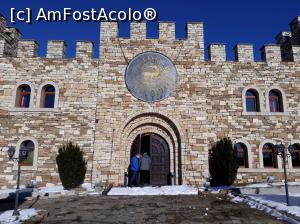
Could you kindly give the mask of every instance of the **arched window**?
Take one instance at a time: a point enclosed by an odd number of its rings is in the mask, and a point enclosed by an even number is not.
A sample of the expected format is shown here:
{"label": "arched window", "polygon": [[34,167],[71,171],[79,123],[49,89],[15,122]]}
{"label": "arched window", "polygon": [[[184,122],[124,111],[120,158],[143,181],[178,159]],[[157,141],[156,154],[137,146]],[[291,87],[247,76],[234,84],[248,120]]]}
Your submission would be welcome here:
{"label": "arched window", "polygon": [[20,150],[28,150],[28,155],[27,159],[21,162],[21,166],[33,166],[34,156],[34,151],[35,147],[33,141],[30,140],[26,140],[22,142],[20,146]]}
{"label": "arched window", "polygon": [[54,108],[55,102],[55,87],[52,85],[47,85],[42,88],[41,99],[41,108]]}
{"label": "arched window", "polygon": [[235,144],[235,148],[237,151],[237,156],[239,164],[239,167],[249,168],[248,156],[247,149],[246,145],[242,143],[237,143]]}
{"label": "arched window", "polygon": [[295,144],[293,145],[294,149],[294,153],[295,152],[292,156],[292,166],[295,167],[300,168],[300,144]]}
{"label": "arched window", "polygon": [[16,105],[14,106],[19,107],[26,108],[30,107],[30,104],[31,90],[30,86],[26,84],[19,86],[17,90],[16,99]]}
{"label": "arched window", "polygon": [[278,90],[272,89],[274,90],[269,91],[269,102],[270,112],[284,112],[283,110],[283,106],[282,95],[280,91]]}
{"label": "arched window", "polygon": [[260,112],[259,99],[259,95],[257,91],[253,89],[250,89],[246,91],[246,96],[245,94],[246,102],[246,111],[249,112]]}
{"label": "arched window", "polygon": [[278,167],[277,162],[277,156],[274,151],[274,145],[270,143],[266,143],[263,147],[263,161],[264,167],[271,167],[276,168]]}

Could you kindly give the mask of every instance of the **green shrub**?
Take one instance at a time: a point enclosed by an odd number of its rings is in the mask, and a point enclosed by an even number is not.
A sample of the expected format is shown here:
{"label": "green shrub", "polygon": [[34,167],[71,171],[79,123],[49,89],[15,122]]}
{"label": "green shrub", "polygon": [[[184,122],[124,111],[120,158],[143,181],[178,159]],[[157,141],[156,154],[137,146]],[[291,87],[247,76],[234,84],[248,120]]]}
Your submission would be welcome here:
{"label": "green shrub", "polygon": [[83,157],[83,153],[78,145],[73,145],[73,143],[72,142],[68,142],[63,145],[63,146],[59,148],[59,153],[57,157],[56,156],[56,161],[58,166],[58,170],[61,182],[65,189],[70,189],[75,188],[81,185],[84,181],[86,170],[86,163]]}
{"label": "green shrub", "polygon": [[211,186],[219,186],[223,185],[228,186],[233,184],[236,178],[237,172],[239,166],[237,156],[237,151],[233,146],[232,141],[228,138],[223,138],[215,144],[212,148],[209,153],[209,171],[212,179],[211,180]]}

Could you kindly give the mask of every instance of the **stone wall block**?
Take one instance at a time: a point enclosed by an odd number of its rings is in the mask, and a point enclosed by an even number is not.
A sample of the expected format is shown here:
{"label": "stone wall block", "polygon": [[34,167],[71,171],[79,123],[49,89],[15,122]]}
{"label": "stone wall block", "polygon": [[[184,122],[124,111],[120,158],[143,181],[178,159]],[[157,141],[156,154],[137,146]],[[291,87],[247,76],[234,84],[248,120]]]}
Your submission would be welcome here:
{"label": "stone wall block", "polygon": [[0,42],[0,57],[3,57],[5,54],[5,47],[6,41],[3,39],[1,39]]}
{"label": "stone wall block", "polygon": [[269,64],[277,64],[281,62],[282,61],[281,56],[281,50],[279,45],[271,44],[270,44],[263,46],[261,49],[261,56],[262,60],[267,62]]}
{"label": "stone wall block", "polygon": [[253,45],[251,44],[238,44],[234,47],[235,59],[235,60],[241,62],[245,63],[249,62],[253,62],[254,60]]}
{"label": "stone wall block", "polygon": [[67,47],[66,43],[64,41],[58,40],[50,40],[49,42],[48,40],[47,53],[47,58],[65,58],[66,47]]}
{"label": "stone wall block", "polygon": [[159,22],[159,39],[164,40],[175,40],[175,31],[176,33],[175,27],[175,23],[173,22]]}
{"label": "stone wall block", "polygon": [[185,47],[185,50],[189,50],[188,51],[193,53],[197,61],[198,60],[203,61],[204,59],[204,36],[203,23],[188,23],[186,28],[187,30],[187,39]]}
{"label": "stone wall block", "polygon": [[0,15],[0,33],[4,31],[7,26],[7,22],[5,17],[1,14]]}
{"label": "stone wall block", "polygon": [[130,27],[130,38],[133,40],[141,40],[146,39],[146,22],[131,22]]}
{"label": "stone wall block", "polygon": [[22,40],[18,42],[17,57],[23,58],[32,57],[36,57],[37,55],[38,50],[38,46],[39,46],[37,42],[33,40]]}
{"label": "stone wall block", "polygon": [[116,22],[101,22],[100,25],[100,38],[102,41],[106,41],[110,40],[110,38],[114,37],[114,38],[118,37],[118,23]]}
{"label": "stone wall block", "polygon": [[90,41],[77,41],[76,44],[76,58],[91,58],[93,57],[93,53],[94,43]]}
{"label": "stone wall block", "polygon": [[300,63],[300,46],[292,46],[292,49],[293,61],[297,63]]}
{"label": "stone wall block", "polygon": [[226,45],[224,44],[211,44],[208,46],[209,54],[209,60],[213,62],[222,62],[226,61]]}

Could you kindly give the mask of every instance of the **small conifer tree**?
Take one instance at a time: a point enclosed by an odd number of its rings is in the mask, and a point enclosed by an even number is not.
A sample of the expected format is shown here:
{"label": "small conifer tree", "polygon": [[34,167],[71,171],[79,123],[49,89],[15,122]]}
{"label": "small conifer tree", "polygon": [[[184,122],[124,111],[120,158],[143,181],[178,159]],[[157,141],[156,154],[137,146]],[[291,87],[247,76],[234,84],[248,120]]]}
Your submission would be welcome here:
{"label": "small conifer tree", "polygon": [[61,182],[65,189],[70,189],[75,188],[79,186],[83,183],[85,177],[86,169],[86,163],[83,157],[83,153],[78,145],[74,145],[72,142],[68,142],[63,145],[63,146],[59,148],[59,153],[57,157],[56,156],[56,161],[58,166],[58,170]]}
{"label": "small conifer tree", "polygon": [[236,178],[237,172],[239,166],[237,156],[237,151],[233,146],[232,141],[228,138],[223,138],[215,144],[212,148],[209,153],[209,171],[212,179],[211,180],[211,186],[219,186],[223,185],[228,186],[233,184]]}

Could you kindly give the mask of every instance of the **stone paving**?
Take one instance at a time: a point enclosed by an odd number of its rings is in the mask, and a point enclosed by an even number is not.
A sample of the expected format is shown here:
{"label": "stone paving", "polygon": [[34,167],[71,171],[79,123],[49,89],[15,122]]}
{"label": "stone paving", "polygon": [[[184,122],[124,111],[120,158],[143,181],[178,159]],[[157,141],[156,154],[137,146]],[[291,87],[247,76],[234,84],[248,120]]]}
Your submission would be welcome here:
{"label": "stone paving", "polygon": [[[56,224],[65,223],[157,223],[245,223],[249,224],[270,223],[284,223],[255,209],[250,208],[244,204],[235,204],[227,200],[224,195],[214,194],[203,194],[198,196],[94,196],[68,197],[44,200],[38,200],[33,206],[34,208],[47,210],[50,214],[41,223],[54,223]],[[21,207],[27,208],[34,203],[32,201],[27,201]]]}

